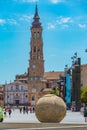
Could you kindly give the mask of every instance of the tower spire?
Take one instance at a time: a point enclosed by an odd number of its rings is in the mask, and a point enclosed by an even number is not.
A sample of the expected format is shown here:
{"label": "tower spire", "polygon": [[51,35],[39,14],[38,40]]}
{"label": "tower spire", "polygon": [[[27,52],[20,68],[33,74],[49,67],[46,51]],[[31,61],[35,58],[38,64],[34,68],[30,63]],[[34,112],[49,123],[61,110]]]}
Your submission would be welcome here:
{"label": "tower spire", "polygon": [[40,27],[41,27],[41,24],[39,20],[40,18],[38,14],[38,9],[37,4],[36,2],[35,14],[33,19],[35,20],[32,22],[32,28],[35,27],[35,28]]}
{"label": "tower spire", "polygon": [[34,18],[39,18],[38,11],[37,4],[36,2],[36,6]]}

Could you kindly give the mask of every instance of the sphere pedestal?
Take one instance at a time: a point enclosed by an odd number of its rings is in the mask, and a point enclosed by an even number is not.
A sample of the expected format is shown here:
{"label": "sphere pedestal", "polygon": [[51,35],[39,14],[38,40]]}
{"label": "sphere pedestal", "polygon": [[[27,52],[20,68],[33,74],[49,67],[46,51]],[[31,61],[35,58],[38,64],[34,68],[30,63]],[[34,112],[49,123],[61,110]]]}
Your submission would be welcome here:
{"label": "sphere pedestal", "polygon": [[45,95],[39,99],[37,103],[35,108],[35,112],[36,116],[40,122],[54,123],[59,122],[65,117],[66,113],[66,105],[63,100],[63,99],[53,94],[49,94]]}

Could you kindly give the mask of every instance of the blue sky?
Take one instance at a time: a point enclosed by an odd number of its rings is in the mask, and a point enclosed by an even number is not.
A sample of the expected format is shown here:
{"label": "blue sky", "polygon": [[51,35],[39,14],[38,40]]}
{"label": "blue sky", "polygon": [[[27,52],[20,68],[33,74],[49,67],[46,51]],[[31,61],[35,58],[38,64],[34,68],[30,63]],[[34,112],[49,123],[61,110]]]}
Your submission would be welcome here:
{"label": "blue sky", "polygon": [[69,67],[70,67],[72,63],[71,58],[74,54],[76,52],[78,53],[78,57],[81,57],[81,64],[87,64],[87,53],[85,53],[85,49],[87,48],[87,0],[4,0],[0,0],[0,84],[4,84],[6,80],[9,84],[9,82],[14,80],[16,74],[21,74],[28,71],[27,70],[29,64],[30,40],[31,35],[30,30],[31,25],[35,11],[35,6],[37,1],[38,6],[38,10],[40,18],[40,22],[42,23],[43,29],[43,41],[44,47],[43,49],[44,53],[45,67],[45,71],[64,71],[64,68],[67,63]]}

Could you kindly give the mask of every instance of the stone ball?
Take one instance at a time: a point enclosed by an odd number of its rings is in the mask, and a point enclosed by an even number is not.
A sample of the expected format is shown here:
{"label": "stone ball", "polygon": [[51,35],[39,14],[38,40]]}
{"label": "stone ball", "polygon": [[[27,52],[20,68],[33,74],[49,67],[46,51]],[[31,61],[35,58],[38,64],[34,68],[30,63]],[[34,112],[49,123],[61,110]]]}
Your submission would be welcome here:
{"label": "stone ball", "polygon": [[38,100],[36,104],[35,110],[35,114],[37,118],[40,122],[49,123],[55,123],[59,122],[65,117],[66,113],[66,105],[62,98],[59,97],[53,94],[47,94],[45,95]]}

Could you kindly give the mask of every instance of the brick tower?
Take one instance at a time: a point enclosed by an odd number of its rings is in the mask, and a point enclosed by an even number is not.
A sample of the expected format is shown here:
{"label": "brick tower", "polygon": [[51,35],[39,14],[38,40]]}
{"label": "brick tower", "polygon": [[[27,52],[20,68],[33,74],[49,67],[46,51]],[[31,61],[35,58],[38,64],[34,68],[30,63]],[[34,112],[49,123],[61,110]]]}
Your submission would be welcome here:
{"label": "brick tower", "polygon": [[38,14],[38,12],[37,3],[36,5],[35,14],[33,20],[31,28],[31,32],[30,47],[30,56],[29,65],[28,80],[28,89],[29,87],[28,91],[29,90],[28,94],[29,98],[28,98],[30,103],[33,105],[35,105],[35,104],[39,97],[39,92],[45,87],[45,83],[43,82],[44,70],[44,66],[43,51],[43,47],[42,32],[42,28],[41,24],[39,20],[40,18]]}

